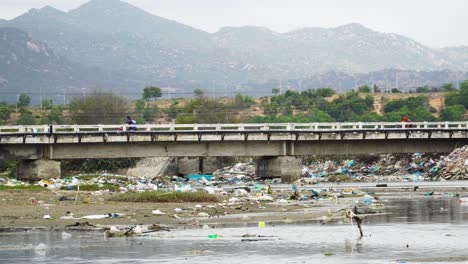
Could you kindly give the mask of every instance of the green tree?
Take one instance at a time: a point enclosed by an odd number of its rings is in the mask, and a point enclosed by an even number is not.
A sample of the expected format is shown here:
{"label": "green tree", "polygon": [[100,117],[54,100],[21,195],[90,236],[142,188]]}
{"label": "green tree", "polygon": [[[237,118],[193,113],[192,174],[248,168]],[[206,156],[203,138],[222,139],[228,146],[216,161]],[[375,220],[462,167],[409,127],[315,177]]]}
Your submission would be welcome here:
{"label": "green tree", "polygon": [[468,80],[466,80],[460,84],[460,93],[459,91],[460,97],[460,103],[466,108],[464,109],[468,109]]}
{"label": "green tree", "polygon": [[468,108],[468,80],[466,80],[460,84],[460,90],[458,91],[449,92],[449,93],[445,95],[445,104],[448,105],[463,105],[467,110]]}
{"label": "green tree", "polygon": [[276,95],[277,94],[281,91],[280,90],[279,88],[273,88],[272,90],[272,94]]}
{"label": "green tree", "polygon": [[49,99],[43,99],[41,102],[42,109],[50,109],[52,107],[53,103],[53,101]]}
{"label": "green tree", "polygon": [[253,98],[247,95],[243,95],[239,93],[236,95],[234,99],[234,105],[237,107],[243,108],[247,108],[255,104],[255,102]]}
{"label": "green tree", "polygon": [[401,91],[400,90],[396,88],[392,88],[391,91],[391,93],[401,93]]}
{"label": "green tree", "polygon": [[310,118],[309,122],[333,122],[337,121],[333,118],[327,113],[321,110],[316,109],[318,110],[313,110],[308,113],[310,114],[308,114]]}
{"label": "green tree", "polygon": [[381,91],[381,90],[375,83],[373,86],[373,92],[376,93],[380,93]]}
{"label": "green tree", "polygon": [[410,119],[415,122],[434,121],[435,121],[435,118],[430,111],[423,106],[420,106],[416,108],[411,110]]}
{"label": "green tree", "polygon": [[143,91],[143,99],[148,100],[149,100],[152,98],[156,99],[162,96],[161,88],[153,86],[146,86]]}
{"label": "green tree", "polygon": [[19,97],[17,102],[17,106],[20,108],[28,107],[30,105],[31,99],[27,94],[23,93],[21,93]]}
{"label": "green tree", "polygon": [[358,88],[358,92],[363,93],[369,93],[371,92],[371,88],[366,84],[367,85],[363,85]]}
{"label": "green tree", "polygon": [[135,101],[135,107],[137,112],[142,113],[143,113],[146,104],[144,100],[140,99],[139,99]]}
{"label": "green tree", "polygon": [[91,95],[90,95],[83,98],[73,99],[69,108],[72,121],[77,124],[118,124],[123,122],[128,113],[128,101],[126,98],[110,93],[96,93]]}
{"label": "green tree", "polygon": [[443,92],[456,92],[457,90],[452,83],[446,83],[442,85],[441,90]]}
{"label": "green tree", "polygon": [[171,118],[176,118],[179,112],[181,112],[181,109],[179,107],[179,102],[177,100],[173,100],[173,101],[168,109],[165,111],[167,115]]}
{"label": "green tree", "polygon": [[5,103],[0,103],[0,124],[5,124],[10,118],[11,113],[12,111],[9,106]]}
{"label": "green tree", "polygon": [[452,91],[454,92],[450,92],[445,95],[445,104],[446,106],[455,105],[460,105],[461,103],[461,99],[458,91]]}
{"label": "green tree", "polygon": [[31,112],[27,110],[21,110],[20,113],[21,113],[17,121],[17,125],[34,125],[36,124],[33,116],[32,112]]}
{"label": "green tree", "polygon": [[62,124],[64,123],[63,118],[63,110],[61,106],[53,106],[50,111],[48,115],[47,114],[47,119],[48,123]]}
{"label": "green tree", "polygon": [[178,123],[198,123],[202,124],[205,123],[209,124],[218,123],[235,123],[239,121],[237,112],[232,112],[232,106],[223,104],[223,103],[217,100],[208,99],[202,98],[196,98],[187,103],[183,109],[183,111],[177,116],[176,121]]}
{"label": "green tree", "polygon": [[419,87],[416,89],[416,93],[429,93],[431,92],[431,88],[427,86],[423,86],[425,87]]}
{"label": "green tree", "polygon": [[428,98],[424,96],[418,96],[416,97],[410,97],[406,99],[399,99],[390,101],[386,103],[383,109],[385,113],[396,111],[399,111],[401,108],[406,107],[409,109],[414,109],[419,106],[423,106],[427,108],[428,109],[429,107]]}
{"label": "green tree", "polygon": [[440,118],[443,121],[463,121],[464,119],[464,114],[465,110],[463,105],[449,105],[451,106],[447,106],[441,111]]}
{"label": "green tree", "polygon": [[143,113],[143,118],[145,122],[150,122],[154,121],[154,119],[157,113],[158,113],[158,109],[157,107],[153,107],[147,106],[149,107],[145,107]]}
{"label": "green tree", "polygon": [[194,90],[194,93],[195,97],[200,98],[202,98],[204,95],[204,91],[200,88],[198,88]]}

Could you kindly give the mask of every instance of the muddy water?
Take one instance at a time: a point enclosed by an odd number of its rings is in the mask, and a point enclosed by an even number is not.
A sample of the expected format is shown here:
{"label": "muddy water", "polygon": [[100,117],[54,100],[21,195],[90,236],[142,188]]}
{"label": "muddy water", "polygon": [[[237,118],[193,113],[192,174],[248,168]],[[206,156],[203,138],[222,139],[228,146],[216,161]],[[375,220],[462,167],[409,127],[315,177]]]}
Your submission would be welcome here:
{"label": "muddy water", "polygon": [[[455,198],[422,197],[416,199],[390,200],[386,202],[386,215],[367,217],[364,226],[364,237],[360,240],[356,227],[348,223],[337,223],[322,225],[316,223],[276,224],[274,226],[267,223],[265,228],[250,226],[230,228],[179,230],[161,233],[149,237],[107,239],[100,233],[73,233],[71,238],[65,240],[60,232],[32,232],[8,234],[0,234],[0,263],[231,263],[452,263],[468,263],[468,206],[461,203]],[[262,235],[262,237],[250,237],[251,241],[242,241],[244,234]],[[208,239],[209,234],[219,234],[217,239]]]}

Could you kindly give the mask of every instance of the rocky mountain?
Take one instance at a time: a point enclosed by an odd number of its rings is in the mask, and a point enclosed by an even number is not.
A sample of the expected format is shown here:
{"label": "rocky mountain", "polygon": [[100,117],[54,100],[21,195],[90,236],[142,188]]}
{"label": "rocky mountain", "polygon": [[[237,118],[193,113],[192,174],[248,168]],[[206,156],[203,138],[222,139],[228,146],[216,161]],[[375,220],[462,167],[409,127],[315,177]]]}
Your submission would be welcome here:
{"label": "rocky mountain", "polygon": [[[91,91],[112,85],[119,89],[119,83],[126,83],[123,79],[98,69],[81,65],[70,61],[47,46],[45,43],[35,40],[25,32],[14,28],[0,28],[0,88],[2,95],[2,100],[6,100],[10,101],[15,100],[18,93],[25,92],[38,95],[42,91],[44,98],[48,98],[52,99],[58,95],[67,92],[73,95],[73,93]],[[30,96],[37,102],[40,96]],[[62,94],[59,99],[62,101]]]}
{"label": "rocky mountain", "polygon": [[333,71],[355,72],[362,73],[389,68],[419,70],[434,70],[455,68],[455,64],[448,60],[444,52],[431,49],[403,36],[376,32],[369,29],[359,24],[349,24],[340,27],[327,29],[321,28],[307,28],[283,34],[276,33],[264,28],[245,27],[241,28],[225,28],[216,33],[213,37],[218,46],[238,50],[241,55],[236,57],[240,60],[249,62],[251,68],[267,67],[273,75],[282,78],[302,78],[311,74]]}
{"label": "rocky mountain", "polygon": [[[53,50],[69,59],[86,66],[97,67],[107,72],[116,72],[125,79],[138,83],[175,87],[191,92],[196,87],[213,87],[224,90],[224,86],[235,87],[248,87],[246,83],[262,85],[268,83],[291,80],[304,80],[314,76],[325,76],[327,72],[346,72],[363,73],[393,68],[401,70],[431,71],[450,70],[468,71],[467,47],[432,49],[401,35],[376,32],[359,24],[350,24],[334,28],[306,28],[282,34],[260,27],[234,27],[224,28],[212,34],[151,14],[120,0],[92,0],[76,9],[65,12],[49,7],[34,9],[12,20],[0,22],[0,26],[15,27],[30,33],[33,38],[42,41]],[[135,87],[128,86],[128,91],[134,91]]]}

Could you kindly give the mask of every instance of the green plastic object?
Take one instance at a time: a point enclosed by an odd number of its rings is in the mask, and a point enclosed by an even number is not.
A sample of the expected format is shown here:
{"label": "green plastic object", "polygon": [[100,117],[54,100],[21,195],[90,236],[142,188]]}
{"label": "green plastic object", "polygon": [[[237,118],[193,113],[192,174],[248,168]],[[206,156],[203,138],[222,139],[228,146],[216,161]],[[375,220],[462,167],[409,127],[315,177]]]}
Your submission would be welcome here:
{"label": "green plastic object", "polygon": [[214,239],[218,238],[218,235],[216,234],[209,234],[208,237],[210,239]]}

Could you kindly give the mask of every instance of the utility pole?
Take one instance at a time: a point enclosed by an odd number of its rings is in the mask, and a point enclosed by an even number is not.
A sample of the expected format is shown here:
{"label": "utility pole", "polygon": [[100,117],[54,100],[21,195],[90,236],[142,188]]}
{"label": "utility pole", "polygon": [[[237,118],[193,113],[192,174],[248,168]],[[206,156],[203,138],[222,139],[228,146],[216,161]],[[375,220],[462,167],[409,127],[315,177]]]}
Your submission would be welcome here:
{"label": "utility pole", "polygon": [[396,89],[399,90],[399,84],[398,73],[397,71],[395,77],[396,75]]}
{"label": "utility pole", "polygon": [[63,106],[66,106],[66,89],[64,89],[63,100]]}
{"label": "utility pole", "polygon": [[214,83],[213,85],[214,81],[211,82],[212,97],[213,98],[215,98],[214,89]]}
{"label": "utility pole", "polygon": [[42,110],[43,109],[42,96],[42,87],[40,87],[40,109]]}
{"label": "utility pole", "polygon": [[227,85],[225,80],[224,85],[224,97],[227,98]]}

